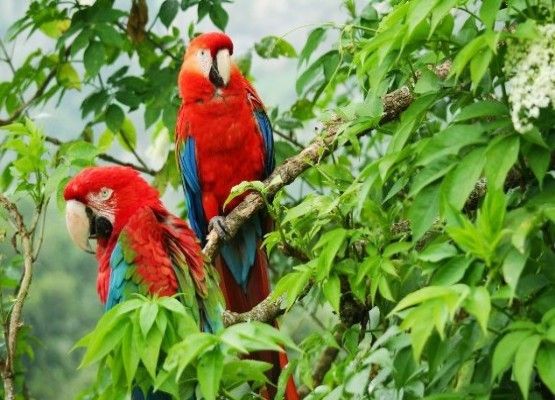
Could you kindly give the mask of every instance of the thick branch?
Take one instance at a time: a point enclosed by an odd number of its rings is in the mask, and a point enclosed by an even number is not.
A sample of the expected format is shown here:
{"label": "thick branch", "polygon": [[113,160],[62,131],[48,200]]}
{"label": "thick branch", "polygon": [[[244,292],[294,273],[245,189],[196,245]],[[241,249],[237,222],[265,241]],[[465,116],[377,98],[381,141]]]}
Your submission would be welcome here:
{"label": "thick branch", "polygon": [[[327,124],[323,132],[298,154],[286,160],[274,170],[270,177],[264,181],[267,191],[267,196],[272,197],[281,189],[292,182],[302,173],[332,152],[334,141],[341,126],[341,120],[335,120]],[[226,216],[225,221],[227,231],[233,237],[242,225],[253,215],[264,207],[264,201],[260,195],[252,192],[239,205]],[[380,123],[388,122],[396,118],[409,106],[413,99],[412,95],[408,87],[403,87],[384,96],[384,114]],[[212,262],[220,246],[220,238],[214,230],[207,235],[207,242],[203,250],[206,257]]]}
{"label": "thick branch", "polygon": [[21,321],[21,315],[24,302],[28,293],[32,278],[33,256],[33,252],[31,240],[31,236],[25,226],[23,218],[15,204],[8,200],[5,196],[0,194],[0,205],[8,211],[12,220],[14,226],[21,240],[23,255],[23,274],[5,331],[7,347],[7,357],[2,367],[2,375],[4,382],[5,399],[10,400],[15,399],[14,370],[14,363],[16,355],[17,333],[22,324]]}

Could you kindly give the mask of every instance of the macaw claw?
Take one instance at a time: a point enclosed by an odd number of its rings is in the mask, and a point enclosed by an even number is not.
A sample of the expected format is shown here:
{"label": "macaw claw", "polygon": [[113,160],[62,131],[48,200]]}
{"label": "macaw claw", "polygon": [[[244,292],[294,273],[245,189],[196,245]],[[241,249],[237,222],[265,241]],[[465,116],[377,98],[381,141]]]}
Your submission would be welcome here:
{"label": "macaw claw", "polygon": [[225,221],[225,217],[221,216],[215,216],[209,221],[208,228],[208,232],[214,230],[221,239],[226,242],[231,239],[231,235],[227,229],[227,226]]}

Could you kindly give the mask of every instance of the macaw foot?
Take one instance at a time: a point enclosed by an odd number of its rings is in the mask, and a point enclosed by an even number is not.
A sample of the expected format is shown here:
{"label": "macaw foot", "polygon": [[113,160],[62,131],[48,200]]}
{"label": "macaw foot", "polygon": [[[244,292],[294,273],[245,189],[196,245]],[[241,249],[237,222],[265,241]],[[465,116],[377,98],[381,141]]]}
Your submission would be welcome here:
{"label": "macaw foot", "polygon": [[209,221],[208,228],[209,233],[210,231],[214,230],[223,241],[229,241],[231,238],[231,236],[227,229],[227,227],[225,221],[225,217],[221,216],[215,216]]}

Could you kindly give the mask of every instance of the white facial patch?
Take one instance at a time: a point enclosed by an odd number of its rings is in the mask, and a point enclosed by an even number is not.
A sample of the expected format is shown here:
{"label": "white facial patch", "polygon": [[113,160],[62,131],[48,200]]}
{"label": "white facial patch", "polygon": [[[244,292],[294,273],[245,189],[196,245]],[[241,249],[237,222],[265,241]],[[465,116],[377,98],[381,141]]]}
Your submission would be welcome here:
{"label": "white facial patch", "polygon": [[96,215],[106,218],[110,223],[114,224],[115,220],[115,200],[112,196],[113,192],[113,189],[106,187],[102,187],[98,192],[94,193],[89,193],[87,196],[87,203],[91,209],[95,212]]}
{"label": "white facial patch", "polygon": [[211,55],[209,50],[205,49],[199,49],[196,55],[199,68],[202,72],[205,77],[208,78],[212,64],[212,60]]}

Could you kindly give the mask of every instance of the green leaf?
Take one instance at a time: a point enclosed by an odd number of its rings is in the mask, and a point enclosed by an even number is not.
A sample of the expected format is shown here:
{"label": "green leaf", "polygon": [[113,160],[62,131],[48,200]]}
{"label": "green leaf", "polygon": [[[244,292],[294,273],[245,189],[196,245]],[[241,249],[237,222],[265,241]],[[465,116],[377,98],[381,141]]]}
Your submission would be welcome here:
{"label": "green leaf", "polygon": [[455,75],[456,81],[463,71],[465,67],[471,60],[482,48],[486,46],[486,34],[477,37],[472,40],[463,47],[459,52],[455,58],[452,65],[451,70],[451,75]]}
{"label": "green leaf", "polygon": [[136,349],[139,353],[142,362],[152,379],[155,379],[156,375],[156,369],[158,362],[163,336],[159,329],[155,327],[150,330],[144,341],[142,346]]}
{"label": "green leaf", "polygon": [[260,57],[265,58],[278,58],[282,56],[289,58],[293,58],[297,55],[295,50],[293,46],[282,38],[275,36],[266,36],[259,42],[255,44],[255,50]]}
{"label": "green leaf", "polygon": [[118,346],[125,332],[124,323],[119,319],[114,318],[114,319],[107,318],[101,320],[90,337],[86,352],[80,364],[79,368],[85,367],[98,361],[104,357]]}
{"label": "green leaf", "polygon": [[460,281],[463,277],[466,271],[472,262],[472,258],[464,256],[458,256],[452,258],[448,261],[440,264],[436,270],[432,279],[430,283],[435,286],[439,285],[444,286],[449,286],[454,284]]}
{"label": "green leaf", "polygon": [[518,159],[520,140],[519,135],[513,135],[496,140],[493,140],[488,147],[486,154],[485,175],[487,179],[488,188],[502,189],[508,172]]}
{"label": "green leaf", "polygon": [[422,93],[437,92],[441,87],[441,82],[437,75],[428,69],[426,68],[422,70],[422,74],[415,85],[414,92],[417,93],[424,94]]}
{"label": "green leaf", "polygon": [[119,131],[123,123],[125,117],[123,110],[119,106],[115,104],[111,104],[106,110],[105,115],[106,124],[111,131],[115,132]]}
{"label": "green leaf", "polygon": [[491,308],[491,304],[489,292],[486,288],[481,286],[472,288],[463,305],[469,314],[475,316],[485,336],[487,333],[487,329]]}
{"label": "green leaf", "polygon": [[260,181],[243,181],[237,185],[233,186],[228,197],[226,199],[223,206],[224,210],[229,203],[233,200],[251,190],[263,194],[267,191],[266,187],[264,183]]}
{"label": "green leaf", "polygon": [[445,243],[433,244],[428,246],[418,255],[418,259],[429,262],[437,262],[447,258],[453,257],[457,254],[457,250],[455,246],[447,242],[443,242]]}
{"label": "green leaf", "polygon": [[548,170],[551,159],[551,152],[543,147],[535,145],[525,146],[524,154],[526,158],[526,161],[531,170],[538,181],[541,189],[542,187],[544,178]]}
{"label": "green leaf", "polygon": [[224,31],[227,25],[229,18],[228,14],[224,8],[218,3],[214,3],[211,7],[209,11],[209,16],[213,23],[220,29]]}
{"label": "green leaf", "polygon": [[137,140],[137,136],[135,128],[133,124],[129,118],[124,118],[124,120],[117,136],[118,140],[123,147],[128,150],[135,149]]}
{"label": "green leaf", "polygon": [[71,63],[63,63],[59,68],[57,73],[57,77],[58,81],[63,87],[71,89],[76,89],[81,90],[81,81],[77,72],[73,67]]}
{"label": "green leaf", "polygon": [[156,303],[151,302],[147,302],[141,307],[140,314],[140,325],[143,336],[146,337],[154,323],[155,320],[158,313],[158,307]]}
{"label": "green leaf", "polygon": [[335,258],[338,252],[342,246],[347,236],[347,231],[342,228],[337,228],[323,234],[318,242],[314,247],[314,249],[322,249],[317,260],[317,269],[316,274],[317,280],[321,281],[327,277],[328,277]]}
{"label": "green leaf", "polygon": [[134,378],[139,364],[140,358],[139,353],[136,349],[133,342],[133,338],[136,333],[131,331],[133,331],[133,327],[127,332],[125,333],[122,339],[121,350],[121,357],[124,368],[126,373],[127,381],[128,386],[130,386]]}
{"label": "green leaf", "polygon": [[523,396],[526,400],[528,398],[530,381],[538,347],[539,347],[541,340],[541,336],[537,335],[533,335],[523,340],[516,353],[513,368],[513,373]]}
{"label": "green leaf", "polygon": [[442,183],[441,190],[445,196],[445,200],[457,210],[462,209],[468,197],[474,188],[476,182],[480,176],[485,162],[485,147],[479,147],[466,155],[459,163],[446,177]]}
{"label": "green leaf", "polygon": [[463,147],[473,144],[479,143],[485,141],[483,136],[484,130],[480,125],[452,125],[442,131],[435,134],[422,148],[417,159],[416,165],[426,165],[435,160],[450,154],[458,154]]}
{"label": "green leaf", "polygon": [[472,119],[484,117],[502,117],[504,118],[509,116],[509,111],[506,105],[498,101],[486,100],[473,103],[463,108],[460,113],[455,116],[454,122],[458,122],[467,120]]}
{"label": "green leaf", "polygon": [[459,291],[463,292],[469,289],[465,285],[460,284],[458,285],[454,285],[450,287],[436,286],[428,286],[410,293],[401,300],[390,313],[390,315],[407,308],[434,298],[451,296]]}
{"label": "green leaf", "polygon": [[493,52],[490,48],[485,48],[476,54],[475,54],[470,62],[470,74],[472,83],[471,88],[472,91],[475,91],[486,73],[490,63],[493,57]]}
{"label": "green leaf", "polygon": [[160,7],[159,14],[159,18],[166,28],[170,28],[169,27],[177,14],[179,7],[179,2],[176,0],[165,0]]}
{"label": "green leaf", "polygon": [[538,352],[536,360],[536,366],[540,377],[544,384],[548,387],[552,394],[555,394],[555,344],[543,342]]}
{"label": "green leaf", "polygon": [[511,292],[510,296],[513,297],[515,293],[518,283],[521,274],[525,266],[528,256],[527,254],[523,254],[516,249],[511,247],[504,260],[502,266],[502,271],[505,282],[509,285]]}
{"label": "green leaf", "polygon": [[197,366],[197,378],[200,386],[200,390],[206,400],[214,400],[219,390],[221,377],[223,370],[223,361],[224,357],[219,347],[217,346],[202,355]]}
{"label": "green leaf", "polygon": [[303,62],[308,62],[312,54],[325,37],[326,32],[324,28],[318,27],[312,31],[309,35],[305,44],[299,55],[298,65],[300,66]]}
{"label": "green leaf", "polygon": [[482,2],[479,14],[486,28],[493,29],[497,14],[502,1],[500,0],[486,0]]}
{"label": "green leaf", "polygon": [[102,23],[104,24],[99,24],[95,26],[95,30],[98,36],[104,44],[118,48],[122,48],[125,43],[124,36],[119,32],[111,25],[107,23]]}
{"label": "green leaf", "polygon": [[447,155],[432,162],[423,169],[417,173],[413,180],[409,194],[410,197],[413,197],[417,194],[425,187],[446,174],[457,165],[456,158],[451,155]]}
{"label": "green leaf", "polygon": [[507,334],[499,341],[495,348],[492,360],[492,379],[495,379],[509,367],[512,362],[519,347],[524,340],[532,335],[531,330],[518,330]]}
{"label": "green leaf", "polygon": [[341,297],[340,280],[336,274],[331,274],[322,286],[323,293],[327,300],[335,311],[339,313],[340,297]]}
{"label": "green leaf", "polygon": [[101,42],[97,41],[91,41],[84,53],[84,65],[88,76],[92,77],[97,75],[105,61],[105,51],[104,46]]}
{"label": "green leaf", "polygon": [[70,161],[79,160],[85,160],[92,163],[92,161],[99,153],[98,148],[92,144],[88,142],[82,141],[78,141],[71,144],[68,148],[66,153]]}
{"label": "green leaf", "polygon": [[418,193],[408,211],[408,216],[411,226],[413,241],[415,242],[422,237],[427,230],[431,227],[434,221],[438,217],[439,211],[439,184],[437,184],[428,186]]}
{"label": "green leaf", "polygon": [[175,345],[170,349],[164,365],[164,369],[169,370],[176,369],[176,380],[179,380],[184,370],[197,356],[205,351],[210,347],[216,344],[217,338],[209,334],[203,333],[194,333],[187,336],[187,340],[182,341]]}

